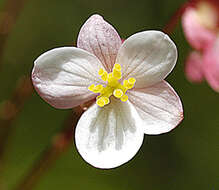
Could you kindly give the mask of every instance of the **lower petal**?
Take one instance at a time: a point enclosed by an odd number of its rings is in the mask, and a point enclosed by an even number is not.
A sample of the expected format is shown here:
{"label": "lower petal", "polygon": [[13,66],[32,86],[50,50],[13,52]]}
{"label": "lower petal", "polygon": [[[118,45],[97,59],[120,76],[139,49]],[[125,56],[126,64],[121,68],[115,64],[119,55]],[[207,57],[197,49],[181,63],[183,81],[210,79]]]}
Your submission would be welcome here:
{"label": "lower petal", "polygon": [[150,87],[142,89],[135,89],[129,92],[129,100],[135,107],[140,116],[143,121],[143,130],[145,134],[154,135],[160,134],[168,132],[176,127],[180,123],[183,118],[183,110],[181,100],[171,86],[167,82],[163,81],[159,83]]}
{"label": "lower petal", "polygon": [[141,128],[141,120],[133,107],[130,103],[122,103],[117,100],[112,100],[112,102],[108,105],[103,108],[99,107],[95,104],[91,107],[84,113],[80,119],[76,128],[75,136],[75,140],[77,148],[84,160],[95,167],[100,168],[113,168],[121,165],[129,161],[137,152],[141,146],[143,139],[144,135]]}

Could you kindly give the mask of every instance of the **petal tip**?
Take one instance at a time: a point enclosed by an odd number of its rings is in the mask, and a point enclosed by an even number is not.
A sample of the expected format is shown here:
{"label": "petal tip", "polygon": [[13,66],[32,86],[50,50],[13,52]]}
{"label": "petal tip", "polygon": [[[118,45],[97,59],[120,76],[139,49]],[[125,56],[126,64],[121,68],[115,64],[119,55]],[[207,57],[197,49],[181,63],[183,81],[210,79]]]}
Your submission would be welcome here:
{"label": "petal tip", "polygon": [[95,14],[91,15],[88,19],[88,20],[93,19],[101,19],[102,21],[103,17],[101,15],[97,14]]}

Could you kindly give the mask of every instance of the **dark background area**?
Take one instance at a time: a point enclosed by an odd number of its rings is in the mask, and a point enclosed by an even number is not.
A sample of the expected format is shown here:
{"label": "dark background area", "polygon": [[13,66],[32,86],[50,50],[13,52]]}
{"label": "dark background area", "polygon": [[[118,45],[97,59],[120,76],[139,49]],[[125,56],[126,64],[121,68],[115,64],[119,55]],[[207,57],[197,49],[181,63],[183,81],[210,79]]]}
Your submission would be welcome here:
{"label": "dark background area", "polygon": [[[219,94],[215,92],[205,83],[195,85],[188,82],[184,75],[184,61],[191,48],[186,41],[180,23],[170,36],[177,45],[179,57],[176,67],[167,79],[181,97],[184,107],[185,120],[174,130],[167,134],[156,136],[145,136],[144,142],[138,154],[128,163],[118,168],[109,170],[102,170],[91,167],[79,155],[73,142],[71,147],[57,160],[52,168],[42,176],[40,183],[36,186],[35,190],[58,190],[62,189],[67,190],[74,189],[83,190],[87,189],[122,190],[148,189],[153,190],[184,190],[188,189],[211,190],[219,190]],[[145,30],[161,30],[178,7],[183,4],[184,0],[107,0],[29,0],[25,5],[8,39],[3,56],[0,74],[0,103],[9,98],[16,85],[16,81],[23,75],[30,75],[33,65],[33,61],[42,53],[52,48],[75,44],[81,26],[89,16],[95,13],[100,14],[117,29],[122,38],[126,38],[134,33]],[[22,111],[13,123],[13,131],[10,137],[6,150],[4,169],[0,175],[1,177],[0,184],[7,190],[12,189],[26,173],[45,148],[51,142],[51,138],[60,130],[64,121],[70,110],[58,110],[53,108],[46,103],[34,92],[33,96],[26,102]],[[3,7],[5,1],[0,0],[0,8]]]}

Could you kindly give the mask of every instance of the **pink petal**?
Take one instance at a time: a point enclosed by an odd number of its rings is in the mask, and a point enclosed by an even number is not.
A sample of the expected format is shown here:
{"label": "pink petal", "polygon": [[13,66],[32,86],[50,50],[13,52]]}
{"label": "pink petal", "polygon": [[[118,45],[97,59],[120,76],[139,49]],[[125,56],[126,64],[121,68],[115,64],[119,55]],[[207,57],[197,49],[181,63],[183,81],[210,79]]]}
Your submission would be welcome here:
{"label": "pink petal", "polygon": [[88,19],[82,27],[79,33],[78,37],[77,46],[95,55],[101,61],[105,68],[108,72],[112,70],[117,54],[118,50],[120,47],[122,43],[122,41],[116,30],[100,16],[98,15],[93,15]]}
{"label": "pink petal", "polygon": [[128,92],[129,100],[135,107],[140,116],[143,121],[143,130],[145,134],[155,135],[168,132],[173,129],[182,121],[183,117],[183,109],[181,101],[179,97],[172,87],[165,81],[162,81],[150,87],[139,89],[135,89]]}
{"label": "pink petal", "polygon": [[187,78],[192,82],[202,82],[204,78],[203,69],[202,70],[203,63],[202,56],[199,52],[195,51],[192,51],[187,58],[186,62],[185,63],[185,73]]}
{"label": "pink petal", "polygon": [[197,17],[196,10],[193,8],[187,8],[182,17],[182,24],[185,35],[188,41],[193,48],[195,48],[199,50],[207,48],[215,39],[216,37],[215,33],[214,33],[206,28],[200,24]]}
{"label": "pink petal", "polygon": [[88,90],[88,86],[94,83],[100,83],[98,75],[98,71],[102,66],[98,59],[93,55],[81,49],[72,47],[64,47],[62,48],[57,48],[49,51],[41,55],[34,63],[34,67],[32,73],[32,81],[34,86],[36,90],[43,99],[48,103],[56,108],[64,109],[68,108],[72,108],[94,98],[95,94]]}
{"label": "pink petal", "polygon": [[205,53],[204,52],[203,70],[205,77],[209,84],[215,91],[219,92],[219,38],[213,45],[211,48],[207,49]]}

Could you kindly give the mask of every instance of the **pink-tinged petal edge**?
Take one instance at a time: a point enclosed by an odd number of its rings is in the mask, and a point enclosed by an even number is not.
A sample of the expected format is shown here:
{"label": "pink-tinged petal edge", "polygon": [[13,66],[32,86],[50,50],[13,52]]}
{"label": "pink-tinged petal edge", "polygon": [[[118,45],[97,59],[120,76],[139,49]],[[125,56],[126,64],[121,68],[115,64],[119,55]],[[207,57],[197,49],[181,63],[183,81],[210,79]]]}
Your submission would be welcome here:
{"label": "pink-tinged petal edge", "polygon": [[112,69],[116,59],[117,53],[122,43],[122,41],[119,35],[116,30],[99,15],[94,15],[89,18],[81,28],[80,32],[79,33],[77,43],[77,47],[85,50],[95,55],[101,62],[107,71],[110,72]]}
{"label": "pink-tinged petal edge", "polygon": [[185,11],[182,17],[182,26],[186,37],[188,41],[192,47],[198,50],[203,50],[207,48],[215,41],[216,37],[215,33],[209,30],[200,24],[197,17],[196,11],[194,8],[188,7]]}
{"label": "pink-tinged petal edge", "polygon": [[32,73],[32,81],[35,88],[38,93],[44,100],[55,108],[64,109],[72,108],[85,102],[95,97],[96,95],[88,90],[88,86],[94,83],[100,83],[98,75],[98,71],[102,66],[98,59],[93,55],[86,51],[78,48],[72,47],[62,47],[53,49],[45,53],[38,57],[34,63],[34,67]]}
{"label": "pink-tinged petal edge", "polygon": [[141,89],[134,89],[129,92],[129,100],[135,107],[140,116],[143,121],[143,130],[145,134],[152,135],[156,135],[169,132],[175,128],[183,119],[183,107],[181,101],[179,97],[172,87],[165,81],[161,81],[153,86]]}
{"label": "pink-tinged petal edge", "polygon": [[188,80],[195,83],[199,83],[203,81],[204,77],[203,68],[203,59],[201,53],[196,51],[192,51],[187,58],[185,62],[185,73]]}
{"label": "pink-tinged petal edge", "polygon": [[219,92],[219,38],[212,46],[212,47],[206,50],[203,55],[203,71],[206,79],[209,84],[215,91]]}

